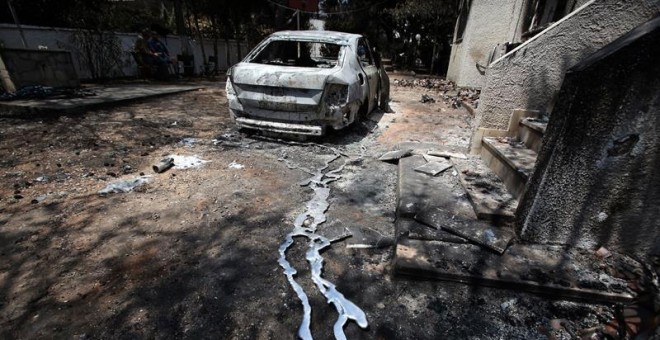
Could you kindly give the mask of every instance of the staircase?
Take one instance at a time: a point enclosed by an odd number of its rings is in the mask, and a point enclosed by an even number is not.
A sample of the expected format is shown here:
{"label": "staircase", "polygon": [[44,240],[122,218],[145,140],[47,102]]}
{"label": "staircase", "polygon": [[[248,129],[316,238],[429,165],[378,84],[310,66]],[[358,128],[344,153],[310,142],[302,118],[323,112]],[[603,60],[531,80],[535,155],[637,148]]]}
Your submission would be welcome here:
{"label": "staircase", "polygon": [[[631,292],[616,287],[599,285],[603,278],[611,279],[603,268],[593,266],[599,261],[593,251],[576,249],[568,250],[561,246],[517,243],[513,225],[517,206],[533,170],[547,124],[545,120],[537,118],[539,112],[514,109],[508,130],[479,129],[473,140],[473,152],[478,150],[478,155],[468,156],[445,150],[431,150],[426,146],[404,146],[413,151],[413,156],[398,160],[399,181],[397,191],[396,241],[393,267],[395,274],[520,290],[564,298],[598,301],[629,301],[634,298]],[[453,169],[436,176],[427,175],[418,171],[429,162],[451,162]],[[625,287],[625,281],[616,281],[621,287]],[[447,159],[438,160],[438,155]]]}
{"label": "staircase", "polygon": [[517,134],[512,137],[482,137],[481,144],[480,157],[488,166],[504,183],[507,189],[516,199],[520,199],[524,191],[527,182],[534,168],[538,152],[541,146],[543,135],[547,125],[547,121],[537,118],[527,117],[519,119],[518,124],[518,128],[514,130]]}

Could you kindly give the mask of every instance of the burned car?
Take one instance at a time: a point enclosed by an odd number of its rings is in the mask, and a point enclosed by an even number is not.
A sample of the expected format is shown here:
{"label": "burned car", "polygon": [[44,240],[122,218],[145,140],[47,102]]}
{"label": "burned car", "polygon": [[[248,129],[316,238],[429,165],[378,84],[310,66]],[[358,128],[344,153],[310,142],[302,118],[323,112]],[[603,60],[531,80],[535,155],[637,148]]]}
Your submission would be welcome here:
{"label": "burned car", "polygon": [[361,35],[327,31],[283,31],[272,34],[254,48],[242,61],[229,69],[226,86],[230,115],[239,127],[292,134],[311,135],[323,135],[328,128],[341,129],[366,116],[376,107],[387,108],[389,97],[389,81],[376,52],[371,50],[366,39]]}

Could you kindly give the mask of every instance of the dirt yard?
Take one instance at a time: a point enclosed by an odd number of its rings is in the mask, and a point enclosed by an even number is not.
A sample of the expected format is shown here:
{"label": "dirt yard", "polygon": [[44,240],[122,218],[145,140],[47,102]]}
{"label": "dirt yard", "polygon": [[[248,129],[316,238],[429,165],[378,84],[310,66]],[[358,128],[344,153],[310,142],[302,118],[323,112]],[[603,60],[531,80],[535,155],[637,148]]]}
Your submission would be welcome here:
{"label": "dirt yard", "polygon": [[[223,83],[207,83],[206,89],[73,116],[44,117],[27,120],[0,118],[0,339],[133,339],[137,338],[190,339],[295,339],[304,310],[278,264],[278,248],[313,194],[311,188],[300,185],[338,152],[342,155],[330,165],[333,170],[345,163],[341,179],[330,185],[328,219],[318,232],[349,229],[355,237],[334,244],[324,252],[324,276],[366,313],[369,327],[365,330],[350,322],[344,329],[349,339],[500,339],[571,338],[575,330],[596,326],[612,318],[610,307],[544,299],[513,291],[490,289],[445,282],[419,281],[393,276],[390,270],[393,248],[366,249],[346,247],[380,235],[384,241],[394,237],[396,165],[377,161],[378,156],[404,141],[431,142],[466,151],[472,119],[464,109],[452,109],[431,90],[392,86],[393,113],[374,113],[368,122],[316,141],[286,142],[237,131],[229,120]],[[337,314],[312,284],[304,257],[305,245],[297,243],[289,250],[289,258],[298,271],[299,280],[309,296],[312,309],[312,331],[316,339],[330,339]],[[207,162],[187,169],[172,168],[158,175],[151,166],[169,155],[194,157]],[[129,192],[98,194],[109,184],[139,178],[147,182]],[[435,103],[419,103],[423,91],[437,97]],[[553,320],[565,320],[566,327],[552,327]]]}

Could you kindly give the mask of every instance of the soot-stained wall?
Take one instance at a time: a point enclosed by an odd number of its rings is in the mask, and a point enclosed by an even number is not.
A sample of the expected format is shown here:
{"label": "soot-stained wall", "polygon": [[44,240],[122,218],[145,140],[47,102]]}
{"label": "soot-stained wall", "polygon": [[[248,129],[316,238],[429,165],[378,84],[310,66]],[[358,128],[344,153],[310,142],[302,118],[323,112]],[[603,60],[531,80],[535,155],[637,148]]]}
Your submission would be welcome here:
{"label": "soot-stained wall", "polygon": [[568,73],[546,131],[535,169],[518,209],[517,233],[523,241],[536,243],[559,243],[585,247],[603,246],[643,258],[660,253],[660,127],[660,18],[655,18],[585,60]]}

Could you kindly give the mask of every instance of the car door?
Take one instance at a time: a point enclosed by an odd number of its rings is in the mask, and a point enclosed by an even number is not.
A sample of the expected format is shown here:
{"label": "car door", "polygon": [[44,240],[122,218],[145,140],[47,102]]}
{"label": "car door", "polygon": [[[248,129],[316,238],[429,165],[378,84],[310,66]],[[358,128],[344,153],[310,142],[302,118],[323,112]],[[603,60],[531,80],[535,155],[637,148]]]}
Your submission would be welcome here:
{"label": "car door", "polygon": [[367,85],[368,107],[368,112],[371,112],[377,104],[378,98],[378,84],[379,80],[378,69],[376,65],[367,41],[364,37],[358,40],[357,53],[360,64],[366,76],[367,80],[365,83]]}

